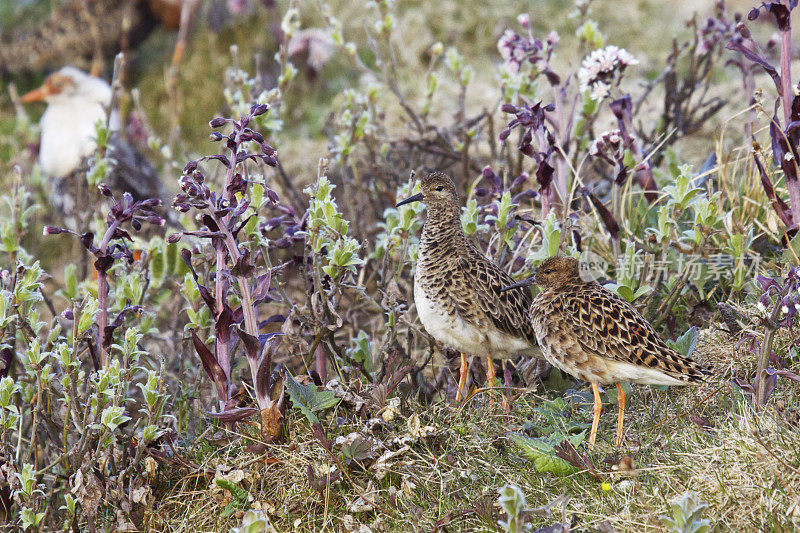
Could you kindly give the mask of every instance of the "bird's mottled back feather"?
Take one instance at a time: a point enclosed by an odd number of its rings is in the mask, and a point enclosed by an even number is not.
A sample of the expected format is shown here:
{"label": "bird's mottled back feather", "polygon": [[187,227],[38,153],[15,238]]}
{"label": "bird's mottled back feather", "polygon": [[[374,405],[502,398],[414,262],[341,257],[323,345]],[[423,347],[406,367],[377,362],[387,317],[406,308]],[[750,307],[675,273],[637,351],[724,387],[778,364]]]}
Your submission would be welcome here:
{"label": "bird's mottled back feather", "polygon": [[[702,380],[710,370],[672,350],[652,327],[631,304],[594,282],[585,282],[578,279],[555,288],[547,288],[535,298],[531,311],[534,324],[538,324],[549,344],[555,344],[553,352],[559,352],[562,358],[575,362],[576,374],[585,376],[602,374],[602,361],[613,361],[632,364],[643,369],[655,370],[683,382],[696,382]],[[614,381],[614,376],[609,376],[602,381]]]}
{"label": "bird's mottled back feather", "polygon": [[458,314],[466,316],[482,313],[494,327],[508,334],[535,341],[535,334],[528,318],[528,313],[532,300],[528,290],[501,292],[501,289],[514,283],[513,278],[481,254],[475,245],[466,240],[460,260],[463,284],[482,289],[469,291],[471,298],[457,301]]}

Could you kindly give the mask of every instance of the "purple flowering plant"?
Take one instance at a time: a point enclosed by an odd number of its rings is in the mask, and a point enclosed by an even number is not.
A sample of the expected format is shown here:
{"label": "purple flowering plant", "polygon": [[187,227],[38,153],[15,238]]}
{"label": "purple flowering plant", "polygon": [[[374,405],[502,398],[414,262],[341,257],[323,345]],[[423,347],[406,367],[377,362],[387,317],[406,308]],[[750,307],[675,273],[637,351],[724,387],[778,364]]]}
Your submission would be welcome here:
{"label": "purple flowering plant", "polygon": [[[87,251],[95,257],[93,265],[97,275],[97,289],[98,313],[96,327],[96,338],[94,342],[89,341],[90,350],[97,370],[106,368],[108,364],[108,353],[112,343],[114,331],[119,327],[127,314],[141,312],[141,306],[126,305],[113,320],[110,320],[108,296],[109,288],[109,271],[116,261],[123,261],[131,265],[134,261],[134,252],[125,242],[132,242],[131,233],[124,227],[128,225],[136,231],[142,229],[142,223],[164,226],[164,219],[153,210],[162,203],[157,199],[150,199],[135,201],[130,193],[124,193],[121,199],[112,205],[106,217],[106,228],[98,243],[93,232],[77,233],[71,230],[54,226],[46,226],[43,231],[44,235],[70,234],[76,237]],[[99,189],[102,195],[114,199],[111,191],[107,186],[100,184]]]}
{"label": "purple flowering plant", "polygon": [[759,358],[752,384],[739,378],[734,378],[734,382],[744,391],[751,395],[753,403],[758,409],[763,407],[775,389],[778,377],[783,377],[800,383],[800,375],[788,370],[780,357],[773,352],[774,341],[781,330],[788,330],[795,353],[800,352],[800,341],[794,331],[800,309],[800,267],[790,266],[785,275],[774,277],[761,275],[757,276],[757,283],[762,292],[757,301],[758,320],[763,330],[763,336],[760,341],[755,335],[749,333],[742,337],[740,343],[747,342],[751,351]]}
{"label": "purple flowering plant", "polygon": [[[771,118],[769,129],[772,157],[775,166],[781,169],[789,195],[789,205],[776,194],[774,183],[758,154],[754,152],[755,163],[761,178],[762,185],[776,212],[786,228],[785,243],[798,232],[794,213],[800,210],[800,181],[798,171],[798,142],[800,142],[800,97],[791,76],[791,14],[798,4],[797,0],[790,0],[786,2],[763,2],[751,10],[747,17],[749,21],[754,21],[763,16],[769,16],[774,22],[780,34],[780,64],[778,68],[771,63],[764,49],[754,40],[748,27],[742,20],[736,26],[737,34],[732,37],[727,45],[728,49],[738,52],[744,59],[740,61],[740,68],[745,71],[744,61],[749,62],[753,68],[762,70],[768,74],[774,83],[777,96]],[[779,106],[782,110],[782,121],[778,114]],[[771,43],[766,48],[772,48]]]}
{"label": "purple flowering plant", "polygon": [[[191,250],[185,248],[181,254],[214,321],[214,349],[213,353],[195,330],[191,331],[192,342],[207,374],[215,385],[220,409],[214,417],[229,423],[260,413],[261,435],[266,442],[280,440],[283,435],[283,414],[285,410],[284,375],[273,371],[272,359],[277,334],[260,334],[259,305],[268,299],[273,269],[256,275],[255,263],[265,252],[260,249],[252,249],[240,240],[241,231],[255,214],[247,210],[251,206],[250,183],[246,177],[248,162],[262,163],[270,167],[277,166],[276,151],[250,124],[253,119],[267,112],[269,105],[255,104],[239,120],[217,117],[208,124],[215,130],[210,137],[213,142],[224,143],[221,153],[202,157],[187,164],[179,181],[182,191],[174,199],[173,206],[181,212],[195,212],[201,224],[199,229],[187,229],[171,235],[167,240],[174,243],[185,237],[193,237],[210,242],[215,252],[214,291],[208,290],[193,265]],[[246,355],[252,378],[258,409],[238,406],[234,395],[232,364],[236,347],[240,345]],[[225,179],[220,191],[211,189],[201,165],[205,161],[218,161],[225,169]],[[266,199],[265,206],[277,205],[278,195],[263,182],[258,185]],[[239,289],[234,300],[231,293],[234,287]],[[218,130],[230,125],[227,134]]]}

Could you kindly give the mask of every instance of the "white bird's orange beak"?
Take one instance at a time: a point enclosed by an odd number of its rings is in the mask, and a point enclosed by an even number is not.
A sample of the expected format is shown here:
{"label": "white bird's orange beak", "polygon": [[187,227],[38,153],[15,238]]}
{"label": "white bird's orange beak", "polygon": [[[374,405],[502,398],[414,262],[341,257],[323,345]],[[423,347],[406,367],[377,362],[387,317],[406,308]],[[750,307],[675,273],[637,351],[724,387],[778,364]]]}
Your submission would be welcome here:
{"label": "white bird's orange beak", "polygon": [[65,87],[70,86],[75,84],[74,80],[68,75],[64,75],[58,72],[56,72],[47,77],[43,82],[42,86],[27,93],[20,99],[24,103],[28,103],[47,100],[51,96],[61,93]]}
{"label": "white bird's orange beak", "polygon": [[20,98],[23,103],[30,103],[39,101],[43,101],[52,93],[49,89],[48,85],[46,84],[38,88],[31,91],[27,93]]}

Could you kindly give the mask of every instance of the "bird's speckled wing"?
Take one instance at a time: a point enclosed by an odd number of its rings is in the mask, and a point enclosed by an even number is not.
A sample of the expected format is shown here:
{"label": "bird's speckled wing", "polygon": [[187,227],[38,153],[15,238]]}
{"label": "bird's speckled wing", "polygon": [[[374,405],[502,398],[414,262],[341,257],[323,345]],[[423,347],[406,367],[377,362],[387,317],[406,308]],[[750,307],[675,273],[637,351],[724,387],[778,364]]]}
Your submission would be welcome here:
{"label": "bird's speckled wing", "polygon": [[682,381],[694,382],[703,380],[704,375],[710,373],[708,369],[672,350],[645,319],[627,302],[598,284],[594,283],[577,285],[557,296],[553,303],[561,312],[556,313],[561,325],[583,351],[601,357],[661,371]]}
{"label": "bird's speckled wing", "polygon": [[483,314],[493,326],[508,334],[535,342],[535,335],[529,319],[529,310],[532,300],[527,289],[501,292],[501,289],[515,283],[514,279],[486,258],[476,248],[468,256],[461,259],[459,265],[464,282],[472,285],[471,290],[463,294],[469,294],[472,301],[458,300],[456,304],[459,314],[466,316],[473,315],[477,312]]}

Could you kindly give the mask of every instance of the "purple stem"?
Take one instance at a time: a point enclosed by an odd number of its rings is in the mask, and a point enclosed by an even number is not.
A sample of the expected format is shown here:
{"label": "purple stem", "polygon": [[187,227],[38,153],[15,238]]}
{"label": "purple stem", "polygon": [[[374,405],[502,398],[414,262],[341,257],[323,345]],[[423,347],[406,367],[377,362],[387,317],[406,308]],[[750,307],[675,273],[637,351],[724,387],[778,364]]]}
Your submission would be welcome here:
{"label": "purple stem", "polygon": [[97,322],[98,326],[97,341],[99,351],[100,367],[104,370],[107,366],[107,358],[108,358],[104,344],[104,333],[108,324],[108,306],[107,299],[108,287],[107,272],[98,271],[98,317]]}
{"label": "purple stem", "polygon": [[[547,187],[540,190],[541,196],[541,219],[544,220],[548,215],[552,205],[557,203],[555,189],[559,186],[556,182],[559,177],[555,175]],[[539,130],[535,133],[537,142],[535,146],[547,146],[547,138],[543,131]],[[544,160],[540,161],[536,159],[537,166],[543,164]],[[520,131],[524,131],[523,127]]]}
{"label": "purple stem", "polygon": [[[784,121],[783,127],[787,128],[791,121],[791,112],[794,93],[792,89],[791,66],[791,24],[790,20],[785,29],[781,31],[781,93]],[[789,192],[793,226],[797,227],[800,220],[800,180],[790,179],[787,174],[786,184]],[[783,0],[783,3],[789,11],[791,18],[791,11],[790,0]]]}
{"label": "purple stem", "polygon": [[[224,310],[222,270],[225,268],[225,248],[219,247],[216,253],[215,299],[216,305],[215,311],[218,318]],[[215,340],[217,361],[225,374],[230,390],[231,376],[231,360],[228,348],[228,343],[220,341],[219,336]],[[227,410],[229,398],[219,398],[221,412]]]}
{"label": "purple stem", "polygon": [[[215,311],[217,318],[223,313],[225,302],[223,272],[226,268],[226,248],[223,246],[218,246],[216,250],[215,302],[216,307]],[[215,351],[218,363],[223,370],[227,378],[229,387],[231,380],[231,356],[227,342],[221,342],[218,336],[215,341],[216,347]],[[231,182],[235,174],[235,152],[231,149],[232,155],[230,165],[226,174],[226,179],[223,185],[222,198],[227,200],[231,197],[228,191],[228,186]],[[228,217],[226,215],[218,225],[222,232],[227,226]],[[226,399],[220,399],[220,407],[224,412],[228,407]]]}
{"label": "purple stem", "polygon": [[[97,324],[98,328],[97,337],[97,342],[101,369],[107,368],[108,356],[105,346],[104,339],[105,332],[108,325],[108,304],[107,299],[109,286],[108,283],[108,275],[106,270],[97,270],[98,280],[98,313]],[[105,253],[112,236],[119,225],[119,220],[114,220],[105,233],[100,243],[99,250],[99,254]]]}
{"label": "purple stem", "polygon": [[542,220],[546,219],[550,211],[551,198],[552,190],[552,185],[547,188],[547,189],[542,191],[541,198],[541,218]]}
{"label": "purple stem", "polygon": [[[226,250],[234,265],[239,261],[241,254],[234,238],[228,229],[229,215],[225,214],[218,222],[219,229],[225,233],[225,247],[220,247],[217,251],[217,272],[216,283],[217,313],[221,313],[223,308],[222,279],[221,272],[226,266]],[[237,276],[241,299],[245,332],[258,339],[259,330],[249,280],[244,276]],[[226,178],[222,194],[223,200],[230,200],[230,186],[235,176],[236,170],[236,157],[239,141],[237,132],[236,147],[230,149],[230,165],[227,171]],[[227,348],[217,341],[218,361],[230,380],[230,354]],[[247,357],[254,385],[257,383],[259,363],[257,358]],[[264,409],[270,406],[272,402],[268,397],[264,403],[258,393],[257,400],[260,408]]]}
{"label": "purple stem", "polygon": [[[784,127],[787,127],[790,122],[793,96],[791,72],[791,25],[790,21],[785,30],[781,30],[781,78],[782,100],[784,116]],[[782,0],[785,6],[791,13],[790,0]]]}
{"label": "purple stem", "polygon": [[766,323],[764,337],[761,344],[761,349],[757,366],[754,387],[755,404],[757,408],[763,407],[767,400],[764,394],[767,376],[766,370],[772,350],[773,341],[776,332],[779,327],[777,323],[781,315],[783,298],[792,290],[792,284],[788,283],[778,295],[769,319]]}
{"label": "purple stem", "polygon": [[[566,162],[559,151],[555,160],[556,166],[556,174],[555,178],[557,194],[561,202],[567,202],[567,169]],[[555,89],[556,125],[555,139],[559,139],[560,136],[565,135],[564,131],[566,130],[564,106],[565,104],[562,92]]]}

